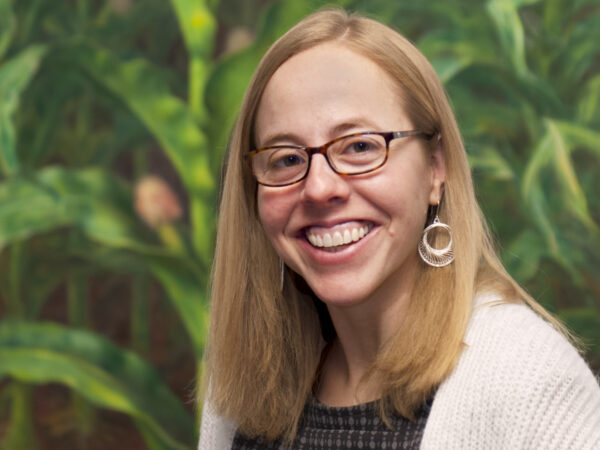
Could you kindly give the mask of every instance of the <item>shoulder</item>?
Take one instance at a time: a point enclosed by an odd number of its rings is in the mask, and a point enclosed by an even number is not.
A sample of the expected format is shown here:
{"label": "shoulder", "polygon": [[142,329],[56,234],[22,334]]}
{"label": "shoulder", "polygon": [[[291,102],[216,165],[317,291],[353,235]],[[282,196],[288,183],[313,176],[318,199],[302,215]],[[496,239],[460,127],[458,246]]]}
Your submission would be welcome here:
{"label": "shoulder", "polygon": [[212,406],[209,400],[206,400],[203,407],[202,413],[200,435],[198,450],[221,450],[230,449],[231,447],[235,432],[235,428],[233,424],[218,415]]}
{"label": "shoulder", "polygon": [[575,348],[558,332],[524,304],[500,303],[498,298],[488,295],[478,297],[475,301],[473,313],[465,337],[465,346],[454,371],[440,387],[436,395],[424,437],[424,444],[443,436],[461,448],[477,447],[538,448],[594,448],[600,445],[600,389],[594,376]]}
{"label": "shoulder", "polygon": [[[576,350],[563,335],[556,331],[554,327],[543,319],[526,305],[521,303],[504,303],[499,299],[489,294],[479,296],[475,299],[473,311],[464,339],[465,346],[460,362],[466,364],[470,362],[474,364],[485,363],[489,370],[493,368],[501,375],[511,376],[540,375],[544,372],[568,368],[574,361],[580,370],[587,367]],[[521,369],[516,372],[505,369],[507,364],[515,369]]]}

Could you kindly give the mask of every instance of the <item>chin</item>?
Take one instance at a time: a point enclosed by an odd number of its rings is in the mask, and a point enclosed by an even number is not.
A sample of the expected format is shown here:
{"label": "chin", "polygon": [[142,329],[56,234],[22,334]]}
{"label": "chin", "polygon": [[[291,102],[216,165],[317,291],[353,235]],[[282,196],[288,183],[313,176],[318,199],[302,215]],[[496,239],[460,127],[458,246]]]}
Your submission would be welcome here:
{"label": "chin", "polygon": [[362,303],[369,297],[368,292],[362,292],[362,290],[358,289],[350,283],[344,286],[338,286],[324,287],[322,285],[312,289],[315,295],[324,303],[329,306],[338,306],[336,307],[353,306]]}

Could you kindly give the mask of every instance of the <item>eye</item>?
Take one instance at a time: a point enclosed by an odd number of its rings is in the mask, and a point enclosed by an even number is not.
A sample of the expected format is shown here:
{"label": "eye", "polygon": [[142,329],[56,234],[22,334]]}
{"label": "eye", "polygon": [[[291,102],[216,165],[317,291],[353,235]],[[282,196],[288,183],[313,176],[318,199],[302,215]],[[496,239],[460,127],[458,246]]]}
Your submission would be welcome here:
{"label": "eye", "polygon": [[366,152],[373,149],[373,145],[371,143],[364,141],[358,141],[350,144],[346,150],[346,152],[350,152],[359,153]]}
{"label": "eye", "polygon": [[288,148],[274,150],[269,160],[269,169],[275,170],[298,166],[305,164],[305,160],[300,153],[298,153],[296,149]]}
{"label": "eye", "polygon": [[300,159],[298,155],[287,155],[285,156],[280,158],[276,161],[276,165],[279,166],[288,167],[297,165],[302,163],[301,157]]}
{"label": "eye", "polygon": [[342,153],[346,155],[357,154],[362,154],[377,151],[381,149],[382,145],[376,138],[362,136],[355,138],[343,141]]}

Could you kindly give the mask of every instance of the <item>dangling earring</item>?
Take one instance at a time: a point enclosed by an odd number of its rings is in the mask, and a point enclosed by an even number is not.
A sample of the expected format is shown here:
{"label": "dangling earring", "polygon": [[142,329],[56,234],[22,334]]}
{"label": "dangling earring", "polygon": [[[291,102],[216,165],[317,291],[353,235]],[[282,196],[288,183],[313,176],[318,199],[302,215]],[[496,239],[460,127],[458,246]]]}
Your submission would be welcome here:
{"label": "dangling earring", "polygon": [[281,271],[280,282],[280,291],[283,292],[285,277],[285,265],[282,259],[280,259],[280,267]]}
{"label": "dangling earring", "polygon": [[[418,245],[418,251],[420,256],[425,263],[433,267],[442,267],[448,265],[454,260],[453,243],[451,230],[450,226],[444,223],[440,222],[438,215],[439,203],[435,208],[435,217],[432,223],[424,229],[422,238]],[[428,236],[429,232],[436,228],[441,229],[447,232],[449,237],[448,243],[445,248],[437,249],[432,247],[428,241]]]}

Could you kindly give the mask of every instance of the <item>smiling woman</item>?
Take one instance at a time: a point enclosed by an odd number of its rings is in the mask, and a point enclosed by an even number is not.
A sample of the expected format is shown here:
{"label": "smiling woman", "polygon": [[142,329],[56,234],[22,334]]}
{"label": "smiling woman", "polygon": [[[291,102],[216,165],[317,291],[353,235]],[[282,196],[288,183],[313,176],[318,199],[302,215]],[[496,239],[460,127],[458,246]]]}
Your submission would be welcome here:
{"label": "smiling woman", "polygon": [[[444,180],[444,168],[440,145],[415,134],[398,133],[403,139],[394,139],[373,147],[385,156],[387,147],[391,147],[389,158],[375,158],[375,165],[364,163],[365,171],[357,161],[360,176],[340,177],[331,167],[342,165],[335,140],[324,155],[314,155],[305,166],[305,178],[285,187],[259,186],[257,196],[259,218],[274,249],[288,267],[308,284],[319,299],[326,303],[338,335],[341,331],[338,320],[353,320],[348,314],[366,318],[388,308],[403,309],[408,301],[418,265],[417,247],[426,219],[428,205],[436,205],[441,199],[441,186]],[[339,133],[402,130],[415,128],[403,107],[392,78],[374,62],[337,42],[319,44],[294,56],[279,67],[266,86],[256,115],[255,140],[259,147],[264,142],[279,145],[313,145],[339,137]],[[368,338],[378,348],[397,325],[396,320],[388,324],[390,330],[382,329],[376,317],[372,317]],[[360,233],[361,229],[369,232],[352,244],[343,244],[343,234]],[[322,247],[310,244],[309,236],[323,241]],[[376,348],[365,348],[364,362],[368,354],[376,354]],[[369,134],[358,141],[367,147]],[[355,334],[351,325],[347,332]],[[342,155],[350,151],[344,147]]]}
{"label": "smiling woman", "polygon": [[248,89],[231,142],[221,204],[213,277],[212,314],[206,373],[208,382],[200,442],[200,449],[307,448],[543,448],[556,447],[593,448],[600,444],[600,390],[590,370],[570,343],[564,328],[516,284],[500,264],[475,198],[468,164],[456,123],[439,80],[423,55],[399,34],[377,22],[333,9],[310,15],[275,43],[263,58]]}

